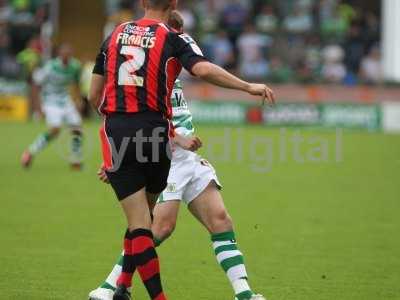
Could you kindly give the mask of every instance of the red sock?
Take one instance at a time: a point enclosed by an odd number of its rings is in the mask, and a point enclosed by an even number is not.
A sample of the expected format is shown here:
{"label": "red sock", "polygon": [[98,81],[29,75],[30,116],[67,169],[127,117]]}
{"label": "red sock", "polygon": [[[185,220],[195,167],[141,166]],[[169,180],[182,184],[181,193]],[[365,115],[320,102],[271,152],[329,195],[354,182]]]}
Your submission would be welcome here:
{"label": "red sock", "polygon": [[124,254],[122,268],[122,272],[119,277],[117,281],[117,285],[123,285],[128,288],[131,287],[132,283],[132,278],[135,271],[135,266],[133,253],[132,248],[133,250],[132,243],[132,239],[130,236],[130,234],[128,230],[125,235],[124,244]]}
{"label": "red sock", "polygon": [[131,234],[133,249],[133,254],[135,265],[140,275],[141,279],[145,286],[152,300],[167,300],[163,292],[161,281],[160,273],[160,269],[158,257],[155,248],[151,231],[143,229],[139,229],[132,232]]}

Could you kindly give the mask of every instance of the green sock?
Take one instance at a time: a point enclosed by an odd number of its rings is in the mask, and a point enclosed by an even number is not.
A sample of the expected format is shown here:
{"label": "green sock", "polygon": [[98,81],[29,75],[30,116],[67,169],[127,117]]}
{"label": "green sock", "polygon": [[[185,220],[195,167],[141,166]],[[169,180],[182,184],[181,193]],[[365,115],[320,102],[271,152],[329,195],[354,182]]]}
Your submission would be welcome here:
{"label": "green sock", "polygon": [[249,300],[254,294],[251,289],[248,283],[247,279],[248,277],[242,253],[238,249],[234,232],[230,231],[225,233],[213,234],[211,237],[213,244],[214,251],[218,262],[226,274],[231,283],[234,290],[235,294],[237,300]]}
{"label": "green sock", "polygon": [[35,140],[29,147],[28,149],[31,154],[34,155],[38,154],[41,151],[47,146],[51,139],[50,135],[48,133],[44,133],[40,135],[35,139]]}
{"label": "green sock", "polygon": [[153,238],[155,246],[155,247],[159,247],[163,242],[164,241],[155,237]]}

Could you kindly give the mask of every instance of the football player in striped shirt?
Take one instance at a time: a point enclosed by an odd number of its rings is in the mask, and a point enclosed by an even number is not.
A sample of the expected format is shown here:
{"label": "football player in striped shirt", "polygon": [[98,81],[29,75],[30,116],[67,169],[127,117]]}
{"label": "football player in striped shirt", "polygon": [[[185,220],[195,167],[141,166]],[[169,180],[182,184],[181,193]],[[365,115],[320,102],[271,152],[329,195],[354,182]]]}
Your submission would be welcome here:
{"label": "football player in striped shirt", "polygon": [[[183,93],[181,82],[176,80],[171,98],[173,107],[172,114],[176,136],[175,140],[176,146],[168,179],[168,186],[161,195],[154,209],[154,217],[152,230],[157,247],[173,233],[177,220],[180,204],[185,203],[192,214],[206,229],[210,233],[212,245],[216,258],[232,285],[236,300],[265,300],[264,296],[255,294],[249,284],[243,256],[238,247],[233,227],[233,222],[226,209],[220,191],[222,187],[214,169],[209,163],[194,152],[202,145],[194,134],[194,127],[192,121],[192,117]],[[123,256],[121,255],[113,269],[103,284],[88,295],[90,300],[111,300],[117,285],[117,279],[121,273]],[[171,16],[170,25],[177,29],[182,30],[183,20],[178,12],[173,12]],[[105,172],[100,169],[99,176],[104,182],[108,181]]]}
{"label": "football player in striped shirt", "polygon": [[30,167],[35,157],[48,146],[51,141],[58,137],[62,127],[64,124],[68,125],[71,131],[71,155],[70,160],[71,168],[75,170],[80,170],[82,166],[82,122],[80,114],[70,94],[70,87],[74,86],[79,90],[79,85],[81,70],[81,65],[79,61],[72,57],[72,49],[69,45],[65,44],[59,47],[57,57],[48,61],[42,68],[37,70],[33,76],[34,83],[37,88],[41,90],[42,106],[48,130],[38,136],[23,154],[21,159],[21,163],[24,168]]}

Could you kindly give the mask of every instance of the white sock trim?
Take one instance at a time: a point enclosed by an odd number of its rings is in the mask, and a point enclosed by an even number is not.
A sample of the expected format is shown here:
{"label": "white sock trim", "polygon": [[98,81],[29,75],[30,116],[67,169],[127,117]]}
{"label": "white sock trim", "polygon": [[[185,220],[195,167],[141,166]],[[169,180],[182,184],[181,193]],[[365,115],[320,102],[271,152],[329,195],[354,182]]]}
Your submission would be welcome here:
{"label": "white sock trim", "polygon": [[115,265],[112,271],[109,275],[107,279],[106,278],[106,283],[107,283],[113,287],[116,288],[117,286],[117,282],[118,278],[122,271],[122,267],[118,265]]}
{"label": "white sock trim", "polygon": [[231,241],[216,241],[218,242],[213,242],[213,246],[214,250],[219,247],[222,246],[230,245],[235,244],[237,244]]}
{"label": "white sock trim", "polygon": [[233,282],[240,279],[245,277],[247,278],[248,276],[246,270],[245,265],[241,264],[243,265],[238,265],[231,268],[227,271],[227,275],[231,282]]}
{"label": "white sock trim", "polygon": [[251,291],[250,287],[247,280],[245,279],[239,279],[232,282],[232,285],[236,295],[237,295],[243,292],[247,291]]}
{"label": "white sock trim", "polygon": [[218,254],[217,256],[217,260],[221,265],[221,262],[227,259],[238,256],[242,256],[242,253],[238,250],[234,250],[230,251],[224,251]]}

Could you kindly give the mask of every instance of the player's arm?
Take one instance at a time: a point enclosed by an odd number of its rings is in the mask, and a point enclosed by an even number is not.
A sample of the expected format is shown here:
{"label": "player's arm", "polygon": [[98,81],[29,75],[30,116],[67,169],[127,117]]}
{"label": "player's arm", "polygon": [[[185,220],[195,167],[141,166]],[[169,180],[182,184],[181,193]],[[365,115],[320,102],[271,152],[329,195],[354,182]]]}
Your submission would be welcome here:
{"label": "player's arm", "polygon": [[103,98],[105,81],[105,75],[107,52],[108,44],[110,40],[110,35],[103,43],[101,46],[100,51],[96,58],[95,66],[94,66],[88,98],[89,101],[92,107],[97,111]]}
{"label": "player's arm", "polygon": [[104,76],[105,72],[105,66],[106,54],[103,50],[97,56],[95,65],[93,71],[90,88],[89,92],[88,99],[92,107],[97,111],[103,97],[105,80]]}
{"label": "player's arm", "polygon": [[31,88],[31,93],[32,105],[35,109],[37,113],[39,113],[42,118],[43,116],[43,112],[41,103],[40,99],[40,95],[41,89],[40,85],[39,85],[34,82],[33,81]]}
{"label": "player's arm", "polygon": [[103,164],[99,169],[97,173],[98,179],[104,183],[108,184],[110,183],[108,177],[106,173],[106,170]]}
{"label": "player's arm", "polygon": [[98,108],[102,100],[104,88],[104,84],[105,80],[103,75],[98,75],[100,74],[93,73],[91,81],[91,84],[89,92],[88,99],[92,107],[96,110],[98,110]]}
{"label": "player's arm", "polygon": [[40,114],[43,115],[42,107],[41,102],[41,94],[42,86],[48,79],[49,81],[49,67],[50,66],[46,65],[45,66],[34,71],[32,76],[32,80],[31,95],[34,107],[38,108]]}
{"label": "player's arm", "polygon": [[268,86],[264,84],[250,83],[240,79],[222,68],[216,65],[206,61],[197,62],[192,68],[191,72],[196,76],[214,85],[225,88],[238,90],[249,93],[250,95],[259,96],[263,97],[263,101],[267,100],[271,105],[275,104],[275,96],[273,91]]}
{"label": "player's arm", "polygon": [[187,71],[188,71],[193,75],[198,77],[212,84],[225,88],[243,91],[256,96],[260,96],[271,104],[275,104],[275,97],[273,92],[267,85],[263,84],[251,83],[244,81],[228,72],[220,67],[207,61],[198,45],[196,43],[191,37],[186,34],[178,34],[174,33],[170,36],[175,49],[175,55]]}
{"label": "player's arm", "polygon": [[189,151],[195,152],[201,148],[202,146],[202,142],[199,137],[193,136],[195,137],[186,137],[175,132],[175,137],[173,138],[173,142],[182,148]]}

